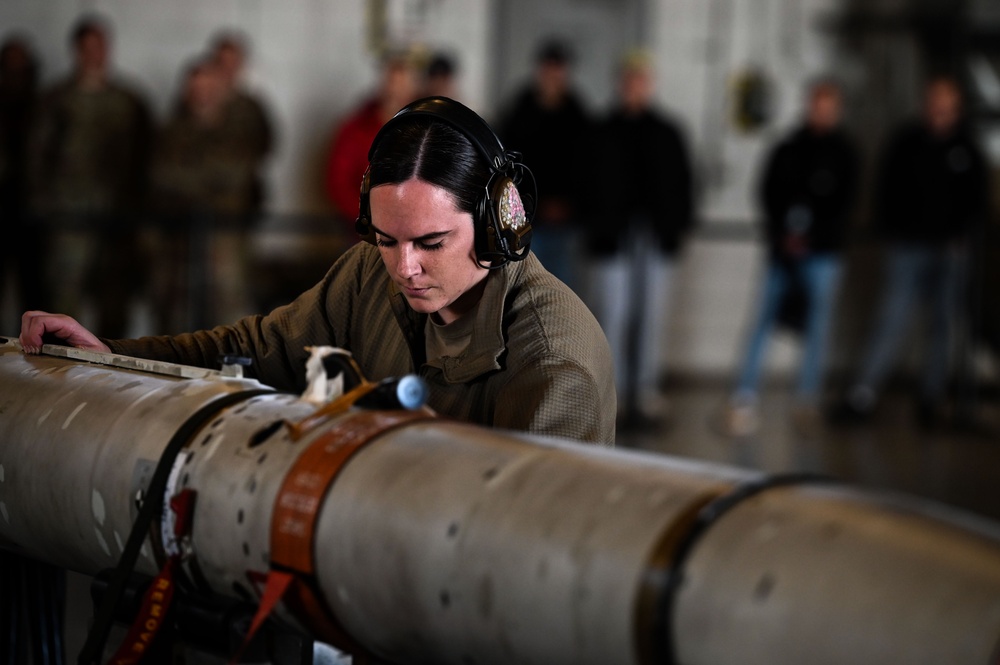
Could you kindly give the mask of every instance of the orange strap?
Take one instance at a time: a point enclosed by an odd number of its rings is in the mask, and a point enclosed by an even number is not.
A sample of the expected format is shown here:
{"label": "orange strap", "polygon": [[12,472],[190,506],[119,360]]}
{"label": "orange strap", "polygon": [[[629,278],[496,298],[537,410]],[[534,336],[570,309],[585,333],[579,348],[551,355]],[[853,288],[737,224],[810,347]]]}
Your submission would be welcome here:
{"label": "orange strap", "polygon": [[267,576],[265,589],[250,627],[237,650],[228,662],[228,665],[236,665],[240,660],[246,648],[250,643],[260,627],[268,617],[275,606],[279,602],[293,580],[293,575],[280,571],[270,571]]}
{"label": "orange strap", "polygon": [[343,630],[315,588],[315,532],[318,513],[324,498],[336,477],[353,454],[386,431],[407,423],[434,418],[430,410],[401,411],[359,411],[345,415],[304,450],[288,472],[277,495],[271,526],[271,557],[272,569],[292,571],[297,578],[286,593],[285,601],[290,610],[318,637],[347,652],[358,652],[358,647]]}
{"label": "orange strap", "polygon": [[164,624],[173,598],[175,586],[174,577],[174,569],[180,558],[178,555],[168,558],[163,568],[155,578],[144,595],[141,607],[121,645],[109,661],[109,665],[135,665],[143,661],[149,650],[150,646]]}
{"label": "orange strap", "polygon": [[[165,622],[172,603],[176,585],[174,577],[176,568],[182,558],[182,554],[178,553],[169,557],[160,571],[144,594],[142,604],[123,642],[109,661],[109,665],[136,665],[143,660],[149,651],[150,646]],[[191,488],[182,491],[170,498],[169,505],[176,517],[174,525],[174,534],[179,538],[187,537],[190,533],[196,494]]]}
{"label": "orange strap", "polygon": [[292,440],[297,441],[303,437],[307,432],[330,419],[347,411],[362,397],[376,388],[378,383],[363,381],[358,386],[321,407],[301,421],[288,424]]}

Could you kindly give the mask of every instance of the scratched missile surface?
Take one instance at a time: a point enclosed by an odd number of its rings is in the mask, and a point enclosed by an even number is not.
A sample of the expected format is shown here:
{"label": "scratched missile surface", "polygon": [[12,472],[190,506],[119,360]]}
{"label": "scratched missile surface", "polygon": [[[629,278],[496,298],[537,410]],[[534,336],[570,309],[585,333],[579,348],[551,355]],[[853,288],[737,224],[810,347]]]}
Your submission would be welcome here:
{"label": "scratched missile surface", "polygon": [[[331,621],[350,643],[386,662],[475,664],[736,663],[995,663],[1000,639],[1000,528],[995,524],[912,498],[875,495],[817,479],[774,479],[759,473],[475,427],[429,416],[413,417],[348,408],[315,418],[316,407],[290,395],[268,392],[253,381],[119,360],[117,368],[102,354],[76,358],[25,355],[10,341],[0,344],[0,546],[89,574],[114,566],[154,467],[170,439],[184,433],[186,445],[173,463],[168,495],[186,488],[197,493],[187,573],[202,590],[220,595],[256,597],[271,566],[306,571],[319,603],[290,602],[278,611],[286,620],[325,639]],[[154,574],[165,553],[156,529],[146,543],[142,572]]]}

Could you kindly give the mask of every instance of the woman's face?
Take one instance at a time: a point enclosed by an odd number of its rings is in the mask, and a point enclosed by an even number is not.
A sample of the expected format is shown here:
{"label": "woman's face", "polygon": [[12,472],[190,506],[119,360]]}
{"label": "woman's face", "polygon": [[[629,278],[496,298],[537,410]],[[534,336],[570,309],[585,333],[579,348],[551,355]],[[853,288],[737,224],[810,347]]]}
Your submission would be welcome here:
{"label": "woman's face", "polygon": [[477,264],[474,246],[474,231],[472,215],[457,209],[453,196],[445,189],[415,178],[402,183],[378,185],[371,189],[370,202],[372,221],[382,259],[391,277],[415,311],[432,315],[438,323],[448,324],[472,308],[480,300],[488,271]]}

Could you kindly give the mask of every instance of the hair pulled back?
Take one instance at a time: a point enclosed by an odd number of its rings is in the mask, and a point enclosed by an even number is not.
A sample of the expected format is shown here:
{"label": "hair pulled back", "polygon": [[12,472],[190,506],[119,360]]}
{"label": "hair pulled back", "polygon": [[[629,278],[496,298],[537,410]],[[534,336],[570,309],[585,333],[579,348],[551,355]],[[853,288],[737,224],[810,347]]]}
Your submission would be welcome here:
{"label": "hair pulled back", "polygon": [[490,171],[486,160],[462,133],[445,122],[431,117],[416,116],[397,122],[381,137],[370,162],[370,187],[386,184],[400,184],[414,178],[442,188],[451,194],[458,210],[469,213],[476,217],[476,207],[490,178]]}

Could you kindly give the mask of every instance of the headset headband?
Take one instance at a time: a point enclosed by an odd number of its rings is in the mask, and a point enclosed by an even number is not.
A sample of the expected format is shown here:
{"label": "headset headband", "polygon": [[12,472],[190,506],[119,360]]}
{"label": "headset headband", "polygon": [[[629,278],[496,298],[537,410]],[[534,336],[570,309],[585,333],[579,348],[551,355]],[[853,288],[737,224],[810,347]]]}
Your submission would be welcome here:
{"label": "headset headband", "polygon": [[466,106],[445,97],[435,96],[417,100],[398,111],[377,133],[371,145],[368,155],[370,163],[383,134],[400,119],[407,116],[431,116],[448,124],[465,136],[486,160],[491,170],[503,170],[512,159],[496,135],[480,116]]}

